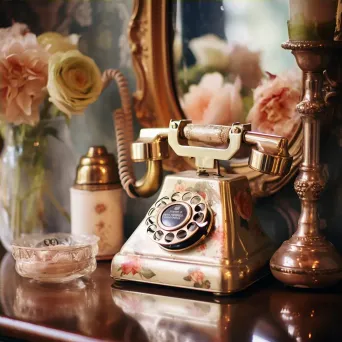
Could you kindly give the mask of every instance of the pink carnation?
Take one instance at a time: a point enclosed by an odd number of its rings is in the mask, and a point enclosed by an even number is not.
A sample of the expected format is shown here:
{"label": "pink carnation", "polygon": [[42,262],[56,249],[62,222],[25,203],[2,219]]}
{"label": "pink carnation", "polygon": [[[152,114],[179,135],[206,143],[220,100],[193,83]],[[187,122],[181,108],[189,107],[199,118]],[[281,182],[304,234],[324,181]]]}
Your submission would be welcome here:
{"label": "pink carnation", "polygon": [[296,106],[300,100],[301,94],[301,72],[289,72],[275,77],[271,77],[268,81],[263,82],[254,92],[254,104],[249,113],[246,121],[252,123],[252,129],[263,133],[274,134],[290,138],[300,123],[300,117],[296,110]]}
{"label": "pink carnation", "polygon": [[9,123],[35,125],[39,120],[39,106],[43,100],[46,94],[45,90],[48,78],[48,64],[49,54],[38,44],[36,36],[30,32],[22,36],[17,35],[0,41],[0,86],[1,106],[0,110],[2,119]]}
{"label": "pink carnation", "polygon": [[239,78],[237,78],[234,84],[229,83],[225,83],[222,74],[215,72],[217,73],[206,74],[203,76],[199,84],[190,86],[189,92],[185,94],[182,103],[183,110],[187,118],[191,119],[194,123],[207,124],[217,124],[228,125],[239,121],[243,121],[243,102],[240,94],[241,86],[241,82]]}

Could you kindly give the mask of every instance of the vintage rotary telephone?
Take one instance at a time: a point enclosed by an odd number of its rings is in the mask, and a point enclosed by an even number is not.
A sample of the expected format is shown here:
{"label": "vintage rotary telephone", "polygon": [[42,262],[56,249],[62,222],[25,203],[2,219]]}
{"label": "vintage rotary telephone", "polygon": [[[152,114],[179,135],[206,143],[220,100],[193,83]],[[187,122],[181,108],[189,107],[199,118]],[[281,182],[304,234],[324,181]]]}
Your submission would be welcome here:
{"label": "vintage rotary telephone", "polygon": [[[112,275],[116,280],[132,280],[199,289],[220,293],[229,293],[246,287],[261,276],[262,268],[266,265],[274,250],[270,242],[260,229],[258,221],[254,215],[248,182],[246,176],[221,174],[218,160],[229,160],[238,152],[242,144],[252,145],[248,166],[258,171],[275,175],[285,175],[290,169],[292,158],[288,155],[287,140],[280,137],[251,132],[249,124],[235,124],[231,126],[195,125],[188,120],[171,121],[168,129],[141,129],[139,140],[131,145],[131,156],[134,161],[146,161],[148,165],[146,176],[140,182],[132,182],[127,167],[121,167],[123,184],[131,196],[138,195],[145,196],[157,191],[161,183],[161,161],[168,156],[167,143],[178,156],[194,158],[197,170],[183,172],[166,177],[159,198],[148,211],[143,221],[113,260]],[[214,147],[192,146],[188,142],[199,142],[213,146],[222,145],[225,147]]]}
{"label": "vintage rotary telephone", "polygon": [[[268,262],[274,251],[274,247],[261,230],[254,211],[248,180],[242,175],[221,173],[219,161],[227,161],[234,157],[243,145],[251,145],[249,166],[255,170],[277,176],[286,175],[290,170],[292,158],[288,153],[288,141],[282,137],[252,132],[250,124],[235,123],[231,126],[211,125],[197,125],[188,120],[171,121],[168,128],[142,129],[138,140],[132,144],[132,126],[129,99],[126,87],[121,85],[120,89],[123,107],[114,114],[118,153],[119,172],[122,185],[130,197],[147,197],[153,195],[163,185],[157,200],[148,211],[144,219],[114,258],[112,264],[112,277],[117,281],[127,280],[194,289],[222,294],[238,291],[248,286],[264,275],[268,267]],[[178,156],[194,158],[196,169],[166,176],[163,183],[162,159],[168,158],[169,145]],[[145,176],[140,180],[135,180],[131,161],[138,162],[146,162],[147,168]],[[121,74],[116,71],[109,71],[107,79],[110,75],[122,83]]]}

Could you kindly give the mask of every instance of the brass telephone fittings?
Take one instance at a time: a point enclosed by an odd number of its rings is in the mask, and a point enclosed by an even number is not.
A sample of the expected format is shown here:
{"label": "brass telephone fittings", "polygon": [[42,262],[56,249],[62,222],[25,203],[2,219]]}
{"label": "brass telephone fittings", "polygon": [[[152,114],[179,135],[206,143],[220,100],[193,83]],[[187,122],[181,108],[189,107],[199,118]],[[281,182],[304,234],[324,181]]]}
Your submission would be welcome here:
{"label": "brass telephone fittings", "polygon": [[150,160],[162,160],[168,158],[169,154],[168,153],[168,143],[166,139],[158,138],[154,141],[143,141],[139,140],[131,144],[131,157],[134,162],[142,162]]}
{"label": "brass telephone fittings", "polygon": [[251,152],[248,164],[253,169],[260,172],[276,176],[282,176],[287,174],[290,170],[292,163],[293,158],[289,156],[272,155],[258,150],[254,147],[251,150]]}

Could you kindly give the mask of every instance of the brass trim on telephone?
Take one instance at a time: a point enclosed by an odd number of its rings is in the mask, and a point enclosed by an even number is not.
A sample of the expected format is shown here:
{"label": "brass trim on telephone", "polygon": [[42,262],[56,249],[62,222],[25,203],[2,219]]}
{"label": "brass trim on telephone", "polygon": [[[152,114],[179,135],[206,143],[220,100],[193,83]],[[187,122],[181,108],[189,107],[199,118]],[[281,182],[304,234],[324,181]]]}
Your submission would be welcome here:
{"label": "brass trim on telephone", "polygon": [[151,196],[156,193],[159,189],[162,183],[163,179],[163,174],[162,161],[158,160],[156,161],[147,161],[147,170],[145,174],[141,179],[137,180],[134,186],[134,192],[140,197],[147,197]]}
{"label": "brass trim on telephone", "polygon": [[133,190],[136,195],[140,197],[147,197],[151,196],[159,190],[163,180],[163,173],[162,160],[168,158],[168,146],[167,135],[165,135],[165,129],[148,129],[149,137],[144,135],[143,129],[141,132],[140,138],[135,142],[131,144],[131,159],[135,162],[146,162],[147,168],[145,175],[140,180],[136,181],[133,187]]}

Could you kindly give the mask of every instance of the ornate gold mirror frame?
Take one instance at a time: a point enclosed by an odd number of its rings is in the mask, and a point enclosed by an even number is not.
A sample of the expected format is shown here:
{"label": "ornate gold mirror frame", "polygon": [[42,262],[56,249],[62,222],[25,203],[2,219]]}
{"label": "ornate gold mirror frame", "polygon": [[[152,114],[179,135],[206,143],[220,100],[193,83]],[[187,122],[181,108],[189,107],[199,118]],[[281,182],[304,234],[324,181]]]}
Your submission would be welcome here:
{"label": "ornate gold mirror frame", "polygon": [[[167,127],[171,119],[179,120],[184,118],[174,90],[172,73],[171,46],[169,42],[170,33],[169,12],[169,0],[135,0],[129,28],[129,38],[132,55],[133,63],[137,79],[137,89],[134,95],[135,112],[140,123],[143,127]],[[276,192],[290,180],[297,171],[302,158],[302,142],[303,136],[301,126],[291,139],[289,152],[295,158],[290,173],[284,177],[280,177],[265,175],[250,169],[246,160],[237,160],[231,161],[230,165],[232,173],[245,174],[249,180],[252,192],[255,197],[267,196]],[[165,161],[164,166],[166,170],[176,172],[188,169],[193,167],[191,160],[171,154],[169,159]]]}

